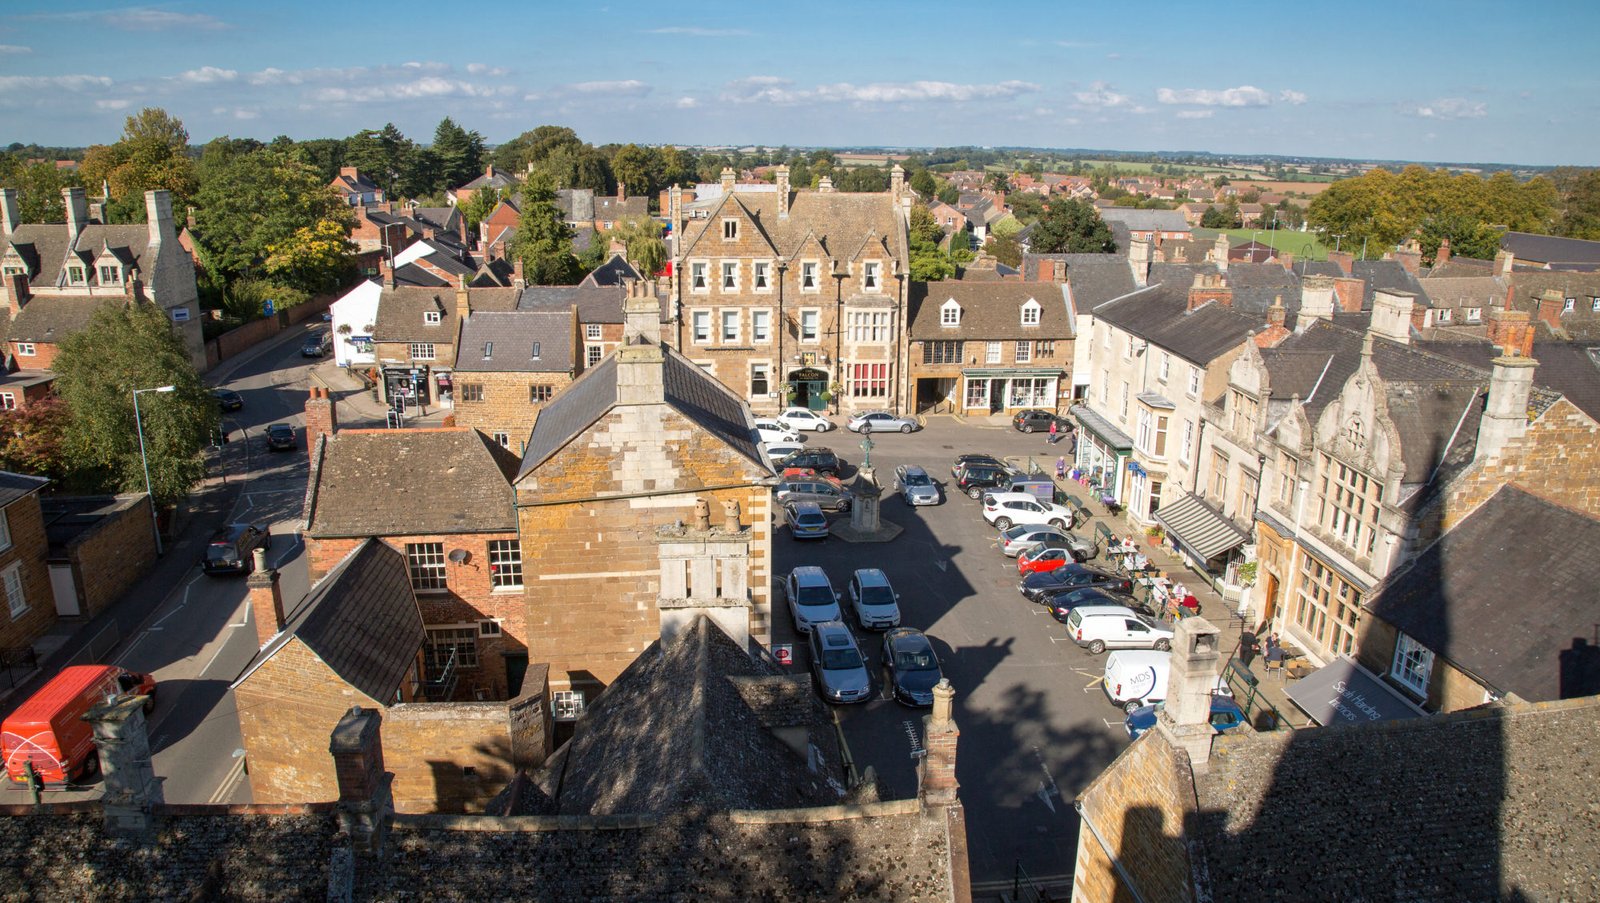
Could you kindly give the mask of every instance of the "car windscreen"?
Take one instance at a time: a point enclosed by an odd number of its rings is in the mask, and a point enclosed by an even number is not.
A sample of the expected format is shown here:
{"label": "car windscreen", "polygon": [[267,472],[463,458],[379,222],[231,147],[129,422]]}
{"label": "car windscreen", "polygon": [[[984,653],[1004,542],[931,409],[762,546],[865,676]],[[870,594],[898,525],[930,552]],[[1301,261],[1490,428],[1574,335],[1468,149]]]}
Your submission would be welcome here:
{"label": "car windscreen", "polygon": [[206,551],[206,560],[211,561],[234,561],[238,560],[236,548],[232,542],[222,541],[216,541],[209,544]]}
{"label": "car windscreen", "polygon": [[803,526],[821,526],[826,524],[826,517],[819,512],[799,512],[796,518],[797,523]]}
{"label": "car windscreen", "polygon": [[906,474],[902,482],[908,486],[922,486],[931,485],[931,480],[924,472],[912,472]]}
{"label": "car windscreen", "polygon": [[858,650],[853,645],[836,648],[828,648],[823,650],[822,659],[822,669],[827,670],[841,670],[854,669],[863,667],[863,662]]}
{"label": "car windscreen", "polygon": [[901,672],[916,671],[928,671],[937,669],[937,664],[931,651],[927,650],[917,651],[896,651],[894,661],[896,670]]}
{"label": "car windscreen", "polygon": [[797,589],[796,603],[805,606],[817,606],[834,605],[836,601],[831,590],[825,586],[803,585]]}
{"label": "car windscreen", "polygon": [[895,604],[895,598],[891,589],[886,586],[869,585],[860,587],[860,604],[867,606],[885,606]]}

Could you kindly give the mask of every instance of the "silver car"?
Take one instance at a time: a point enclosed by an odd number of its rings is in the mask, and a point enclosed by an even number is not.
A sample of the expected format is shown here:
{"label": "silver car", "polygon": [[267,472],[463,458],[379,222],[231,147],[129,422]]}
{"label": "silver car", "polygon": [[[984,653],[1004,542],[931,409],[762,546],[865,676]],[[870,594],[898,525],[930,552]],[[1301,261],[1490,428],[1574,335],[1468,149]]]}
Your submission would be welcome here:
{"label": "silver car", "polygon": [[1053,526],[1019,524],[1000,533],[997,542],[1000,549],[1006,556],[1013,558],[1046,540],[1066,540],[1068,536],[1066,531]]}
{"label": "silver car", "polygon": [[921,424],[913,417],[897,415],[885,410],[874,410],[855,413],[847,423],[847,429],[856,432],[891,432],[910,433],[920,428]]}
{"label": "silver car", "polygon": [[881,569],[857,569],[848,583],[847,596],[861,628],[883,630],[899,626],[901,618],[898,602],[899,596],[893,589],[887,577]]}
{"label": "silver car", "polygon": [[822,568],[812,565],[796,567],[786,580],[785,588],[795,628],[799,633],[810,633],[814,625],[830,621],[838,621],[841,616],[838,596]]}
{"label": "silver car", "polygon": [[913,465],[902,465],[896,468],[894,490],[901,494],[907,504],[914,506],[939,504],[942,499],[942,494],[940,488],[923,468]]}
{"label": "silver car", "polygon": [[787,522],[793,539],[827,538],[830,533],[828,521],[820,507],[815,502],[801,502],[787,505],[785,509]]}
{"label": "silver car", "polygon": [[820,690],[827,701],[835,703],[860,703],[870,699],[873,687],[865,659],[848,627],[837,619],[815,625],[808,640],[812,670]]}

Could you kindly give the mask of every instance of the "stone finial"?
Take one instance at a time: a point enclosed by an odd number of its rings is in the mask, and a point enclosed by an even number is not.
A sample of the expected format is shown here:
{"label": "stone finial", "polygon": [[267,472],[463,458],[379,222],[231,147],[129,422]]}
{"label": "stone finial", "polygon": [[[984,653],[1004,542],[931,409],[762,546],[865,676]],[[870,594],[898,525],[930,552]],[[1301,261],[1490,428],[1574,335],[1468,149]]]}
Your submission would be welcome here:
{"label": "stone finial", "polygon": [[698,498],[695,502],[695,529],[701,531],[709,531],[711,528],[710,517],[710,506],[709,501],[703,498]]}
{"label": "stone finial", "polygon": [[739,502],[735,500],[726,500],[722,502],[724,515],[723,530],[730,532],[739,532],[743,529],[740,518],[741,511]]}
{"label": "stone finial", "polygon": [[941,728],[951,723],[953,715],[953,700],[955,692],[948,678],[942,678],[933,690],[934,700],[930,727]]}

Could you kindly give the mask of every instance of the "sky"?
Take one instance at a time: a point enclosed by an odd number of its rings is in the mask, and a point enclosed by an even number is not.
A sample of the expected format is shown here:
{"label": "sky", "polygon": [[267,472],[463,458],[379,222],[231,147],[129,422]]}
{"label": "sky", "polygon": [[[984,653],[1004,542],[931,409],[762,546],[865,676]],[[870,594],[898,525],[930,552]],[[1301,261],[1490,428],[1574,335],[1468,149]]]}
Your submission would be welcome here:
{"label": "sky", "polygon": [[115,142],[126,116],[145,106],[161,106],[184,121],[197,144],[215,137],[340,137],[390,122],[424,143],[445,115],[496,144],[541,124],[569,125],[590,143],[921,147],[963,145],[1195,151],[1474,163],[1600,165],[1600,66],[1578,48],[1600,38],[1600,3],[1539,0],[1519,4],[1348,0],[1341,4],[1012,0],[1006,3],[759,3],[427,2],[333,3],[304,0],[216,0],[135,5],[77,0],[8,0],[0,5],[0,141],[70,146]]}

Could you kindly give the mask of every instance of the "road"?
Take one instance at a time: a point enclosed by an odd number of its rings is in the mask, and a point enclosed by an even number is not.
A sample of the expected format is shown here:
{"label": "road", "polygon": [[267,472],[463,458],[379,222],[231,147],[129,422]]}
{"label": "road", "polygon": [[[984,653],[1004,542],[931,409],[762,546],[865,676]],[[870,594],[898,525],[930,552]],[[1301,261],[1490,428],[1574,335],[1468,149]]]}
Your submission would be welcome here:
{"label": "road", "polygon": [[[978,503],[958,493],[937,507],[912,508],[892,493],[884,494],[880,515],[905,529],[889,544],[852,544],[836,539],[796,543],[783,528],[774,537],[775,582],[799,564],[821,564],[841,592],[854,568],[882,567],[901,596],[903,624],[927,631],[956,692],[955,718],[961,733],[956,772],[967,817],[970,864],[977,887],[1009,882],[1018,861],[1036,880],[1070,878],[1077,839],[1077,819],[1071,801],[1127,744],[1121,713],[1105,700],[1097,685],[1104,661],[1079,650],[1041,607],[1026,603],[1016,589],[1017,567],[995,547],[996,531],[983,520]],[[920,463],[937,480],[948,480],[952,458],[964,452],[1033,457],[1050,470],[1067,445],[1050,447],[1041,435],[1025,436],[1009,429],[960,424],[939,417],[920,433],[873,435],[872,465],[888,486],[896,464]],[[903,706],[881,695],[867,704],[835,708],[858,770],[873,766],[885,797],[908,798],[916,792],[915,772],[924,712]],[[819,437],[808,433],[808,445],[827,445],[853,465],[861,461],[860,436],[836,430]],[[803,644],[796,641],[780,589],[775,592],[775,642],[795,642],[797,671],[808,667]],[[875,674],[880,666],[880,636],[856,629]]]}

